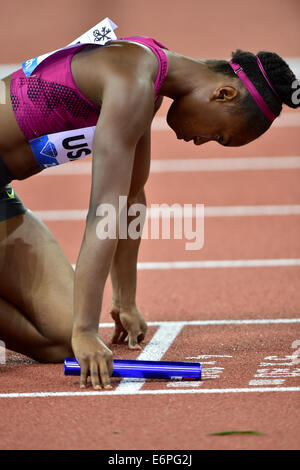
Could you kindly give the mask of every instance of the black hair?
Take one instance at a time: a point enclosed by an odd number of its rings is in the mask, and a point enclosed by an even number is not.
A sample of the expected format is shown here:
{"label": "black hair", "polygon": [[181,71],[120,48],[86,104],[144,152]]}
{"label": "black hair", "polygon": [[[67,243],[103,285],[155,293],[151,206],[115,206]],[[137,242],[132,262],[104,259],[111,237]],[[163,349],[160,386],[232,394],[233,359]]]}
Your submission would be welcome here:
{"label": "black hair", "polygon": [[[278,55],[272,52],[261,51],[257,54],[262,64],[268,78],[280,99],[276,96],[268,84],[258,66],[256,56],[252,53],[238,49],[232,53],[232,61],[237,63],[241,66],[264,100],[273,113],[277,116],[282,112],[282,103],[292,108],[300,107],[300,103],[296,103],[296,100],[292,100],[292,96],[296,89],[291,86],[297,79],[287,63]],[[238,101],[240,112],[244,113],[251,122],[252,127],[254,126],[259,134],[263,133],[270,127],[271,123],[269,119],[264,115],[248,91],[245,96]],[[214,72],[237,77],[228,62],[224,60],[207,60],[206,63]]]}

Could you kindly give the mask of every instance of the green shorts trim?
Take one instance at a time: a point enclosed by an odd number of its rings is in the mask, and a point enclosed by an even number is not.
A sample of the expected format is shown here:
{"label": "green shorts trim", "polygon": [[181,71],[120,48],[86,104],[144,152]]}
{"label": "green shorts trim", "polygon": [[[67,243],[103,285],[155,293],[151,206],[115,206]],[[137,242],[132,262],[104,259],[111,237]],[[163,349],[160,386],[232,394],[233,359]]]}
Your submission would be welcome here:
{"label": "green shorts trim", "polygon": [[0,222],[11,218],[18,215],[25,213],[27,209],[25,207],[20,199],[14,191],[13,187],[9,184],[5,186],[0,188]]}

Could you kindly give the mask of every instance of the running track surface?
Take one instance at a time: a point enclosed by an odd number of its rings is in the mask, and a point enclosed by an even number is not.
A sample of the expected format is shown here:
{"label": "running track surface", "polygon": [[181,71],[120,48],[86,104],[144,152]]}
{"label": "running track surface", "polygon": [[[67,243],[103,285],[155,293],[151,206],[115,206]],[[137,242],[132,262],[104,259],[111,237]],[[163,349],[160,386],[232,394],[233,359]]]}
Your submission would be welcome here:
{"label": "running track surface", "polygon": [[[43,365],[9,351],[6,364],[1,366],[0,408],[1,412],[0,449],[299,449],[299,385],[300,368],[293,343],[300,339],[299,323],[300,295],[300,214],[299,113],[285,110],[285,118],[292,119],[294,124],[274,126],[269,133],[247,147],[227,149],[212,143],[199,147],[177,142],[171,131],[159,126],[153,128],[152,171],[146,188],[148,204],[205,204],[204,247],[199,251],[185,251],[186,240],[143,240],[139,258],[138,305],[150,328],[142,352],[129,351],[123,346],[112,346],[115,358],[200,361],[203,365],[202,382],[169,382],[114,380],[112,392],[95,392],[90,388],[80,391],[78,378],[63,376],[63,365]],[[183,20],[179,3],[175,2],[174,20],[170,26],[155,25],[153,35],[161,28],[160,38],[175,48],[175,32],[183,23],[192,25],[180,39],[180,52],[193,56],[221,57],[236,47],[275,50],[288,57],[299,57],[296,26],[298,2],[273,2],[268,25],[268,38],[264,40],[264,27],[257,14],[255,32],[246,25],[243,37],[235,27],[238,2],[231,0],[229,10],[219,15],[210,7],[200,10],[199,2],[188,2],[192,7]],[[61,243],[71,263],[75,265],[83,232],[90,187],[89,159],[77,164],[71,164],[14,184],[24,203],[39,215]],[[129,33],[150,34],[151,28],[138,3],[132,2],[134,16],[122,10],[104,12],[121,25],[130,24]],[[219,38],[214,35],[207,48],[196,44],[195,17],[196,13],[226,25]],[[31,34],[22,47],[11,45],[3,52],[2,63],[14,63],[35,54],[36,41]],[[108,314],[112,287],[108,282],[105,293],[100,332],[102,338],[109,346],[112,332],[111,320]],[[263,435],[208,436],[210,433],[227,430],[258,431]],[[252,2],[250,14],[263,10],[270,1]],[[61,44],[49,45],[47,34],[37,53],[56,48]],[[280,41],[274,33],[277,23],[291,34],[280,34]],[[93,14],[82,16],[88,27],[94,24]],[[210,32],[210,24],[201,24],[204,36]],[[69,42],[77,33],[72,30],[63,42]],[[168,109],[165,104],[159,115],[163,117]],[[127,33],[123,25],[119,35]],[[221,40],[226,32],[226,44]]]}

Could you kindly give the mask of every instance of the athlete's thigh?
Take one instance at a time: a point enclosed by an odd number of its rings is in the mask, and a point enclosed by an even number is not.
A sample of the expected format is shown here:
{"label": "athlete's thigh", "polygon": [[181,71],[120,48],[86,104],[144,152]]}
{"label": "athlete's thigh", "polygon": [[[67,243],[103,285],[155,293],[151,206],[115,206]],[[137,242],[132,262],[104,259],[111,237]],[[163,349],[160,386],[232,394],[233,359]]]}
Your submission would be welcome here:
{"label": "athlete's thigh", "polygon": [[71,336],[73,304],[73,280],[74,272],[60,246],[46,226],[30,211],[26,211],[24,214],[13,217],[0,223],[0,296],[18,307],[32,322],[43,336],[49,339],[62,340]]}

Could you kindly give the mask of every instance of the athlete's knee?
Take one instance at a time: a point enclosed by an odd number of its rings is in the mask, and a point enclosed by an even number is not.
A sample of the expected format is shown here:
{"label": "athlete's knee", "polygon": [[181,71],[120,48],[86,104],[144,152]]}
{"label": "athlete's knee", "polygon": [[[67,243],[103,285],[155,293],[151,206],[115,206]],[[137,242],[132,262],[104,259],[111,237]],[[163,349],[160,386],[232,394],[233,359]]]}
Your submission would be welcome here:
{"label": "athlete's knee", "polygon": [[35,356],[35,358],[38,362],[45,363],[63,363],[65,358],[67,357],[71,357],[73,356],[73,352],[71,348],[64,348],[60,346],[55,346],[57,347],[48,348],[42,351],[38,351]]}
{"label": "athlete's knee", "polygon": [[40,348],[34,352],[34,359],[42,363],[63,363],[65,358],[73,356],[73,351],[71,345],[71,338],[63,343],[55,344],[49,344],[44,346]]}
{"label": "athlete's knee", "polygon": [[52,363],[63,362],[65,357],[72,357],[73,353],[71,344],[72,330],[72,324],[68,325],[62,326],[55,331],[48,334],[44,334],[44,341],[43,346],[39,348],[37,352],[39,356],[39,362]]}

